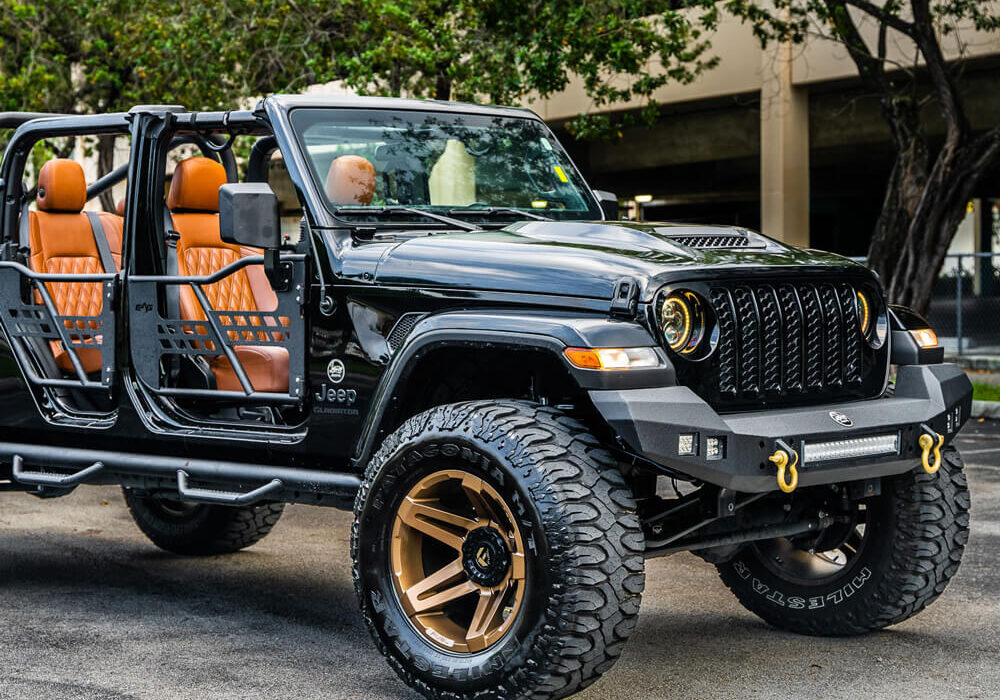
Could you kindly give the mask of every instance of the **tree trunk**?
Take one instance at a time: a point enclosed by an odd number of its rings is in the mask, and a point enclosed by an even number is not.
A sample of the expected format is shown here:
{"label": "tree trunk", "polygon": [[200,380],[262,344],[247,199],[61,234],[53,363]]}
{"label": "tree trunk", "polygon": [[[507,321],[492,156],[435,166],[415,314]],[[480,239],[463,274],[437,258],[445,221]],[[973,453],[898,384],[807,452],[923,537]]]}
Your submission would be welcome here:
{"label": "tree trunk", "polygon": [[447,72],[447,65],[438,66],[438,72],[435,85],[435,95],[434,99],[438,100],[447,101],[451,99],[452,81]]}
{"label": "tree trunk", "polygon": [[[98,138],[98,144],[97,148],[98,156],[98,177],[102,177],[110,173],[114,168],[114,159],[115,137],[112,135],[100,135]],[[108,212],[114,212],[116,204],[112,190],[108,189],[103,192],[100,196],[100,202],[103,209]]]}
{"label": "tree trunk", "polygon": [[929,154],[925,138],[920,127],[918,108],[910,98],[896,94],[884,96],[881,103],[883,117],[889,126],[896,154],[880,213],[873,234],[868,253],[869,265],[888,283],[894,276],[900,253],[906,242],[913,218],[918,208],[927,183]]}
{"label": "tree trunk", "polygon": [[68,136],[60,147],[56,149],[55,154],[57,158],[69,158],[71,157],[76,146],[76,136]]}
{"label": "tree trunk", "polygon": [[398,97],[401,95],[402,79],[400,68],[398,63],[394,63],[389,73],[388,83],[389,85],[389,94],[394,97]]}
{"label": "tree trunk", "polygon": [[939,154],[921,194],[920,203],[910,222],[904,245],[898,251],[892,275],[883,279],[891,301],[911,307],[919,313],[926,314],[929,308],[933,288],[943,266],[947,252],[957,230],[967,211],[967,204],[980,180],[992,163],[1000,157],[1000,137],[989,135],[964,143],[947,142]]}

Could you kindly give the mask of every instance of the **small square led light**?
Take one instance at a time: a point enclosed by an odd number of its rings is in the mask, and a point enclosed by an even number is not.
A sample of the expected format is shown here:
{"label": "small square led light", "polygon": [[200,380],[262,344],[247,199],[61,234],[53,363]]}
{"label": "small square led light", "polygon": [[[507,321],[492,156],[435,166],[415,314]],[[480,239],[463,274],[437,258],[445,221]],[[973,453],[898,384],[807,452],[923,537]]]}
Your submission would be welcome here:
{"label": "small square led light", "polygon": [[706,458],[712,460],[722,459],[725,457],[726,437],[708,437],[706,440]]}
{"label": "small square led light", "polygon": [[697,434],[680,434],[678,437],[678,455],[683,456],[691,456],[695,455],[696,444],[697,438]]}

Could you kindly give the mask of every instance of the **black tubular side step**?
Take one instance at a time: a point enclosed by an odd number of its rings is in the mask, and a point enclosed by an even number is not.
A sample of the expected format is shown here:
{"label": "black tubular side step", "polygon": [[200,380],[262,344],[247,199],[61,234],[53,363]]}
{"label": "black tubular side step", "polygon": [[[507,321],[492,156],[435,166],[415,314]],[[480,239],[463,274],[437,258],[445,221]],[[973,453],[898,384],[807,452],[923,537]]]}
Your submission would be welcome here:
{"label": "black tubular side step", "polygon": [[[85,483],[116,483],[108,479],[109,473],[162,478],[175,480],[197,496],[213,497],[212,503],[241,504],[251,502],[237,499],[259,500],[270,495],[281,501],[281,493],[300,492],[315,494],[339,494],[357,489],[362,481],[355,474],[228,461],[206,460],[167,456],[19,443],[0,443],[0,461],[14,463],[15,479],[21,483],[67,487]],[[251,491],[235,493],[188,488],[188,479],[243,488],[248,484],[265,484]],[[71,474],[53,474],[25,471],[24,463],[78,470]],[[46,481],[25,481],[25,479],[42,479]],[[91,465],[79,471],[80,465]]]}
{"label": "black tubular side step", "polygon": [[42,486],[65,487],[70,487],[78,485],[95,475],[104,470],[104,465],[101,461],[97,461],[75,473],[63,475],[40,472],[31,472],[24,469],[23,460],[21,454],[14,454],[12,461],[12,472],[14,480],[22,484]]}
{"label": "black tubular side step", "polygon": [[183,500],[226,505],[249,505],[265,499],[270,495],[280,491],[283,487],[282,480],[274,479],[261,487],[245,493],[240,493],[209,489],[193,488],[188,485],[189,474],[183,470],[177,470],[177,485],[178,493]]}

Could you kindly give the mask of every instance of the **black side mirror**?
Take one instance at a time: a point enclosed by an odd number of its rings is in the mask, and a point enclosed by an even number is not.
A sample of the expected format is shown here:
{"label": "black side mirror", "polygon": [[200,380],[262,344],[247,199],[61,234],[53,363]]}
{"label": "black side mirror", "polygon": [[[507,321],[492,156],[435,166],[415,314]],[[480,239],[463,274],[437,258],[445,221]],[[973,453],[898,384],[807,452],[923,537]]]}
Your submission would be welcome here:
{"label": "black side mirror", "polygon": [[222,186],[219,191],[219,213],[221,237],[224,242],[269,250],[279,248],[281,244],[281,230],[277,197],[267,183],[231,183]]}
{"label": "black side mirror", "polygon": [[277,290],[284,286],[279,267],[279,249],[282,242],[278,200],[270,186],[265,183],[228,183],[219,189],[219,220],[221,237],[223,242],[264,249],[264,271],[272,287]]}
{"label": "black side mirror", "polygon": [[617,221],[620,219],[619,212],[618,199],[615,194],[607,191],[597,190],[593,190],[593,193],[597,199],[603,215],[604,220],[613,221]]}

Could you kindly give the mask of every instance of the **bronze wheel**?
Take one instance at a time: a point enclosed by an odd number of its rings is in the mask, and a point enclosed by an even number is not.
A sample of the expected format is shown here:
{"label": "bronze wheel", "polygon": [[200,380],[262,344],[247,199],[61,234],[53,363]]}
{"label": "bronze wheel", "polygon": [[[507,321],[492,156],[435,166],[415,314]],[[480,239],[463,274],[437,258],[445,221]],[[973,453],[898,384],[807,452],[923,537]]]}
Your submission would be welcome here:
{"label": "bronze wheel", "polygon": [[400,678],[427,698],[457,700],[492,698],[561,699],[590,684],[613,664],[634,626],[643,585],[643,539],[634,501],[614,457],[579,423],[550,407],[505,400],[449,404],[412,417],[390,435],[369,464],[356,500],[352,544],[355,586],[364,618],[382,652]]}
{"label": "bronze wheel", "polygon": [[521,606],[526,588],[524,543],[514,517],[498,492],[481,478],[462,470],[446,469],[423,478],[408,493],[398,507],[393,527],[390,557],[396,593],[404,611],[416,630],[432,643],[456,653],[480,652],[499,641],[511,626]]}

